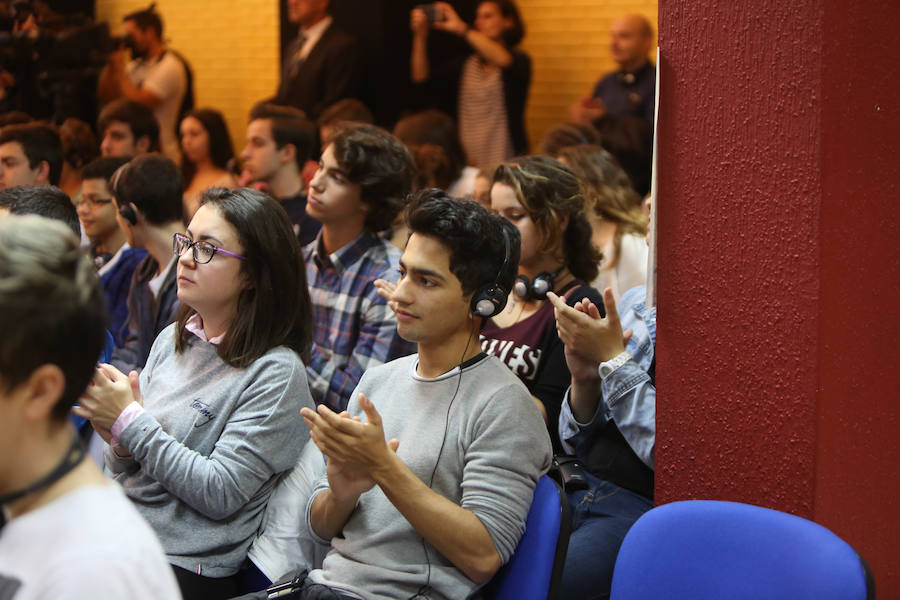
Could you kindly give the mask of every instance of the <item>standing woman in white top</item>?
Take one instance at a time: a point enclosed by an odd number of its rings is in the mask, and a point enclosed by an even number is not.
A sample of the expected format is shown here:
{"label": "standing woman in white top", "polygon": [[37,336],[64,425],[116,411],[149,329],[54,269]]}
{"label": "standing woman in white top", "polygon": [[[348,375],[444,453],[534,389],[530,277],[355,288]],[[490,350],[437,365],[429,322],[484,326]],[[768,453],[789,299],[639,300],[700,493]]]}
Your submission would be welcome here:
{"label": "standing woman in white top", "polygon": [[[516,4],[511,0],[486,0],[478,4],[474,28],[465,23],[447,2],[436,2],[424,10],[418,7],[412,11],[410,20],[413,37],[411,60],[411,75],[414,83],[422,83],[431,79],[437,83],[446,80],[456,82],[457,114],[460,136],[469,164],[484,169],[515,156],[527,153],[528,145],[524,124],[524,110],[531,78],[531,61],[528,55],[516,47],[524,36],[524,27]],[[463,61],[443,65],[432,78],[427,53],[427,38],[431,28],[458,35],[468,43],[473,52]]]}
{"label": "standing woman in white top", "polygon": [[299,414],[301,407],[313,407],[304,365],[312,340],[312,311],[299,244],[284,210],[276,200],[257,190],[212,188],[204,193],[204,200],[184,234],[174,233],[173,250],[177,256],[178,296],[183,305],[177,320],[158,335],[139,379],[136,371],[127,376],[109,365],[100,365],[76,413],[90,419],[96,431],[111,444],[105,454],[107,468],[159,537],[185,599],[212,600],[239,595],[238,579],[250,545],[259,529],[268,500],[280,475],[295,465],[308,435]]}
{"label": "standing woman in white top", "polygon": [[603,256],[598,277],[592,282],[592,286],[600,290],[610,287],[617,301],[627,290],[640,285],[646,285],[648,252],[646,240],[648,218],[641,208],[641,198],[634,190],[627,175],[613,156],[601,147],[594,145],[577,145],[562,149],[559,154],[559,160],[564,163],[576,174],[582,184],[586,213],[591,223],[593,243],[602,251]]}

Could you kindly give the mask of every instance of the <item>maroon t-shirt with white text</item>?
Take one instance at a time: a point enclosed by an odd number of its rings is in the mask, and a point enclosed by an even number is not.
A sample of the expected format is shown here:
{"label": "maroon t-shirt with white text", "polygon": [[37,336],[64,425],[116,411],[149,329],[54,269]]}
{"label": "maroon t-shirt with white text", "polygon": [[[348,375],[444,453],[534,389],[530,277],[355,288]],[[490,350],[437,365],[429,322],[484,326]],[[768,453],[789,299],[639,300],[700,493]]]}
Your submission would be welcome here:
{"label": "maroon t-shirt with white text", "polygon": [[[499,327],[491,318],[481,331],[482,350],[486,353],[496,356],[525,384],[531,394],[539,399],[544,406],[548,417],[547,427],[555,452],[563,452],[558,435],[558,422],[561,403],[571,378],[565,359],[564,347],[556,332],[553,304],[545,300],[536,312],[525,319],[505,328]],[[603,306],[600,292],[575,279],[556,293],[566,298],[567,304],[572,305],[586,297],[599,307]]]}

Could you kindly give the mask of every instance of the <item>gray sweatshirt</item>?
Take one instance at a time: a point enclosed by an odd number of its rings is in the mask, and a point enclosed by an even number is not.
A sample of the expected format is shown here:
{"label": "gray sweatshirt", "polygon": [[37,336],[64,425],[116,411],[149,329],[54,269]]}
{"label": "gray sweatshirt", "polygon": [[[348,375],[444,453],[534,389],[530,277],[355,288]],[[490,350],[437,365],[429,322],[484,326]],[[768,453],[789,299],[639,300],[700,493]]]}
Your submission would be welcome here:
{"label": "gray sweatshirt", "polygon": [[119,443],[133,454],[133,459],[119,460],[111,450],[106,451],[107,467],[156,532],[171,563],[208,577],[224,577],[236,572],[244,560],[278,476],[295,465],[309,433],[298,411],[304,406],[313,407],[302,362],[294,352],[282,346],[271,350],[244,370],[230,367],[218,357],[215,346],[194,337],[181,355],[174,352],[174,324],[163,330],[155,341],[140,379],[145,412],[123,429]]}
{"label": "gray sweatshirt", "polygon": [[[538,477],[548,469],[552,455],[548,432],[537,408],[524,385],[496,357],[486,357],[464,368],[461,375],[456,369],[435,379],[423,379],[416,374],[417,356],[412,355],[366,371],[350,401],[349,412],[366,419],[358,404],[357,393],[364,392],[382,416],[386,439],[396,438],[400,441],[398,456],[427,485],[438,460],[431,489],[476,514],[488,531],[503,562],[508,561],[524,531],[526,517]],[[362,495],[342,534],[331,540],[333,548],[324,559],[323,569],[311,572],[311,580],[367,598],[408,598],[428,581],[432,591],[428,597],[461,599],[470,595],[478,586],[422,539],[378,486]],[[321,479],[307,506],[307,523],[313,497],[328,486],[326,478]]]}

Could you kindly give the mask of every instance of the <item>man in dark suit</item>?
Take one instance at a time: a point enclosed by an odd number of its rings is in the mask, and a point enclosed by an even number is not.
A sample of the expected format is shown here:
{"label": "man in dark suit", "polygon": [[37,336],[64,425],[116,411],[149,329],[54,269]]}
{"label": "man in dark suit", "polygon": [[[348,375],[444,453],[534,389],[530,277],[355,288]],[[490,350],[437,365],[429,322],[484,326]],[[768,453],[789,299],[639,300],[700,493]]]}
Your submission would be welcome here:
{"label": "man in dark suit", "polygon": [[334,25],[328,13],[329,0],[287,0],[289,21],[300,26],[298,37],[290,46],[286,54],[281,81],[276,98],[278,104],[294,106],[304,111],[308,118],[315,120],[324,109],[340,99],[359,96],[362,78],[358,47],[354,38]]}

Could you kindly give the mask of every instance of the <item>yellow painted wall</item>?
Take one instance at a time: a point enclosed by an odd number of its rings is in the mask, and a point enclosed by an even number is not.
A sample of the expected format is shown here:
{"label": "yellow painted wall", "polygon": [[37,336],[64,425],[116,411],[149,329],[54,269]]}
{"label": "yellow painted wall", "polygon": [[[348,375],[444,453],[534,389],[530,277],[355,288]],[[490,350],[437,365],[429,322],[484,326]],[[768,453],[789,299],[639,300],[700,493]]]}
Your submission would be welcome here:
{"label": "yellow painted wall", "polygon": [[[165,34],[171,46],[184,54],[193,66],[197,106],[213,106],[224,113],[238,153],[243,148],[246,130],[246,116],[254,102],[274,94],[279,80],[279,23],[278,2],[273,0],[157,0],[157,8],[164,18]],[[655,25],[657,21],[657,0],[517,0],[528,30],[522,46],[533,59],[533,78],[526,115],[527,129],[534,149],[545,131],[557,123],[567,120],[569,106],[578,99],[589,95],[601,75],[615,68],[608,51],[610,25],[618,16],[633,12],[645,15]],[[126,13],[148,6],[148,0],[96,0],[96,19],[109,21],[115,30]]]}
{"label": "yellow painted wall", "polygon": [[617,17],[631,13],[643,14],[657,27],[657,0],[517,0],[527,29],[522,48],[530,54],[533,62],[533,78],[526,115],[526,123],[532,148],[536,149],[545,131],[557,123],[568,120],[570,105],[577,100],[590,95],[596,82],[601,75],[616,68],[608,50],[610,26]]}
{"label": "yellow painted wall", "polygon": [[[224,113],[237,153],[244,147],[248,112],[254,103],[275,93],[279,79],[279,15],[278,2],[271,0],[155,0],[164,22],[164,35],[171,47],[181,52],[191,64],[194,75],[195,100],[198,107],[213,107]],[[113,32],[119,31],[123,15],[149,6],[149,0],[95,0],[96,20],[109,22]]]}

